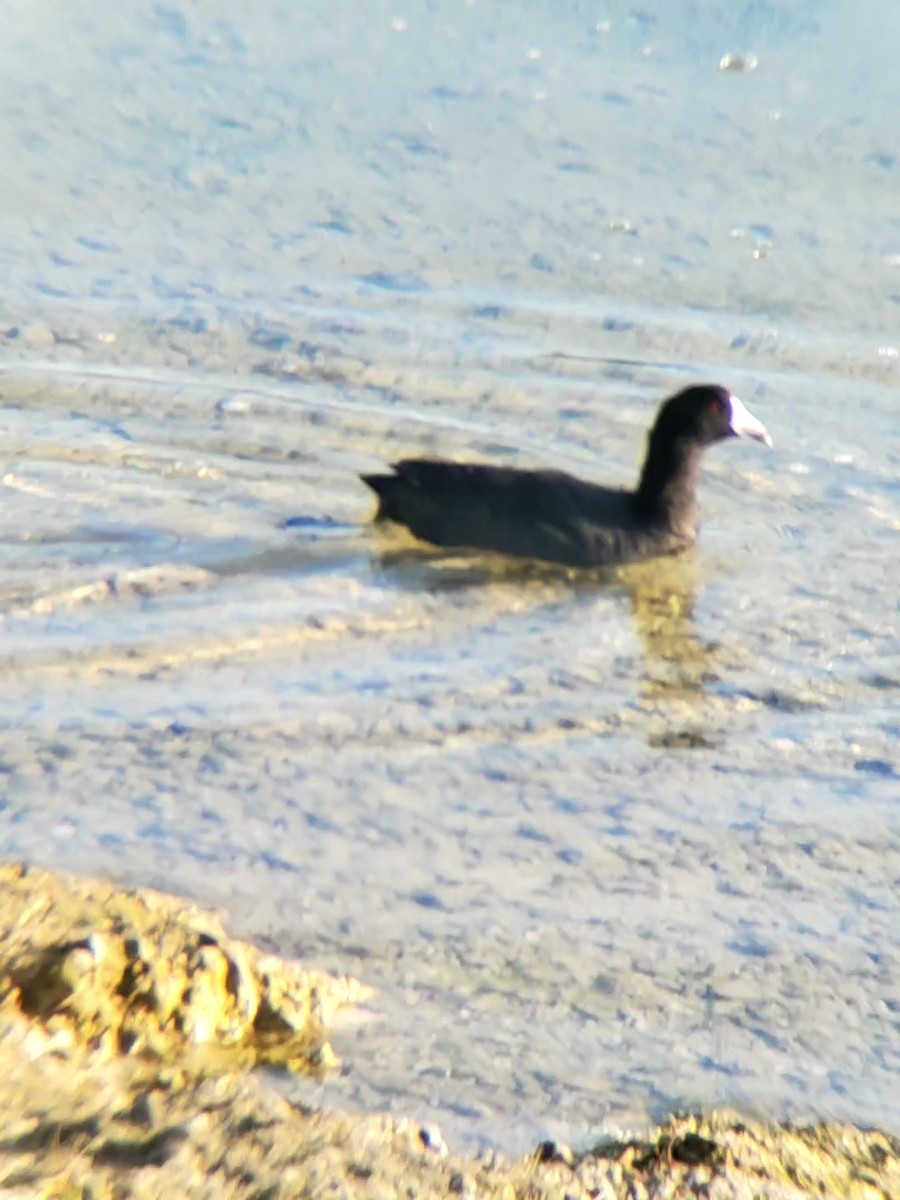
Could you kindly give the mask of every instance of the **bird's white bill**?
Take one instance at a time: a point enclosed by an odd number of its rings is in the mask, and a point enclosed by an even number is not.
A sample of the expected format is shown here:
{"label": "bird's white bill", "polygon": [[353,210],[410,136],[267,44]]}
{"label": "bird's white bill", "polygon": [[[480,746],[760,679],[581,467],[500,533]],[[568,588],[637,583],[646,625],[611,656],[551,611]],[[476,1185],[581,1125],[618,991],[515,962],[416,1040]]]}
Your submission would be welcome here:
{"label": "bird's white bill", "polygon": [[733,434],[752,438],[758,440],[771,447],[772,441],[767,431],[761,422],[751,414],[739,398],[731,394],[730,402],[731,406],[731,421],[730,426]]}

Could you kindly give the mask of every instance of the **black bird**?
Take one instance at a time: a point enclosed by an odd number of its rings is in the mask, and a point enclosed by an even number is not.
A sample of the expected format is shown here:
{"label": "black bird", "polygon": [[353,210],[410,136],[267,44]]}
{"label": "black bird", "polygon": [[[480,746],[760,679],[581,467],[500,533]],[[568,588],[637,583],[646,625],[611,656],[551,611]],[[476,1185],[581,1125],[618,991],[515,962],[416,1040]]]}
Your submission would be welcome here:
{"label": "black bird", "polygon": [[404,459],[392,465],[393,474],[363,475],[362,479],[379,497],[376,521],[390,520],[407,527],[417,537],[438,546],[491,551],[519,557],[583,567],[613,566],[679,552],[694,544],[697,534],[696,487],[702,454],[707,446],[731,436],[748,436],[772,446],[766,430],[737,397],[718,385],[691,386],[663,402],[649,434],[646,458],[635,490],[602,487],[555,470],[533,470],[426,459]]}

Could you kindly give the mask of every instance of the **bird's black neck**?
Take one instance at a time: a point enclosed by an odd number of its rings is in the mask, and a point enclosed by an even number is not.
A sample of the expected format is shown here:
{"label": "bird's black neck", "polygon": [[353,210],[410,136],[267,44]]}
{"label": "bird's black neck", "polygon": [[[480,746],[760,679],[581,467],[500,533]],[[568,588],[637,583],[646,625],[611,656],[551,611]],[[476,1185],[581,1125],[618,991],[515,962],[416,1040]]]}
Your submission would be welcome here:
{"label": "bird's black neck", "polygon": [[647,518],[681,536],[693,540],[697,527],[697,511],[696,490],[703,448],[694,441],[686,439],[667,440],[651,433],[646,456],[636,494],[637,501],[641,511]]}

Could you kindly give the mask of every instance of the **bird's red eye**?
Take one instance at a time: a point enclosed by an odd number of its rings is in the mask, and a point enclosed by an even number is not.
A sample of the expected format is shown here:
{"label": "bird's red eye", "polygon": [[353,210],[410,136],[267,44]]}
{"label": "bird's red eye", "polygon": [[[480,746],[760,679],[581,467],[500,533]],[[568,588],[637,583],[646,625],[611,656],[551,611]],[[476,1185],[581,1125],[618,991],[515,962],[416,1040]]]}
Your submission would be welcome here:
{"label": "bird's red eye", "polygon": [[725,407],[725,402],[723,397],[719,394],[715,394],[710,398],[709,407],[715,411],[723,411]]}

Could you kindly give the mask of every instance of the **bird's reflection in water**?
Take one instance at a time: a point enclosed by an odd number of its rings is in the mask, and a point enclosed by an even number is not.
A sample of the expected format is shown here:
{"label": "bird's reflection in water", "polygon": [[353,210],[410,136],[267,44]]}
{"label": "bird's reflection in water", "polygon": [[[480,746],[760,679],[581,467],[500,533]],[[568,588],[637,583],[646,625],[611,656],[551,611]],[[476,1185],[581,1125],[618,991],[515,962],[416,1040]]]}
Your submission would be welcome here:
{"label": "bird's reflection in water", "polygon": [[452,552],[416,544],[383,551],[373,562],[374,574],[384,573],[394,585],[409,591],[433,593],[460,591],[504,583],[536,584],[565,581],[568,576],[586,575],[585,572],[568,571],[562,567],[483,553]]}
{"label": "bird's reflection in water", "polygon": [[716,678],[713,668],[717,645],[699,636],[694,623],[697,588],[697,572],[695,563],[683,560],[659,560],[621,571],[620,581],[630,598],[636,628],[647,663],[646,697],[660,698],[666,695],[685,697],[702,689]]}
{"label": "bird's reflection in water", "polygon": [[717,646],[699,636],[693,623],[699,569],[691,556],[656,560],[624,568],[601,570],[579,570],[498,556],[453,554],[416,544],[383,551],[375,561],[375,571],[388,573],[393,583],[411,591],[446,592],[477,588],[498,583],[565,584],[581,599],[590,599],[600,592],[624,592],[628,596],[647,669],[642,696],[657,703],[667,696],[684,699],[703,690],[706,683],[715,680],[712,664]]}
{"label": "bird's reflection in water", "polygon": [[694,623],[699,570],[692,554],[676,559],[659,559],[629,567],[602,571],[568,570],[564,568],[496,556],[453,554],[423,546],[409,544],[383,551],[374,564],[375,574],[383,572],[393,585],[414,592],[450,593],[499,584],[515,584],[517,592],[532,589],[536,608],[546,601],[549,586],[554,607],[560,603],[561,592],[592,605],[601,593],[628,597],[642,654],[640,662],[634,665],[637,691],[637,721],[652,747],[670,749],[713,748],[721,738],[714,725],[709,727],[711,686],[716,680],[714,662],[719,646],[699,636]]}
{"label": "bird's reflection in water", "polygon": [[669,749],[711,749],[719,743],[720,735],[715,723],[709,725],[711,713],[709,702],[716,679],[715,660],[719,646],[698,634],[694,621],[697,590],[697,567],[690,557],[685,559],[662,560],[622,571],[622,583],[630,598],[637,632],[644,654],[644,674],[638,694],[648,719],[647,738],[652,747]]}

